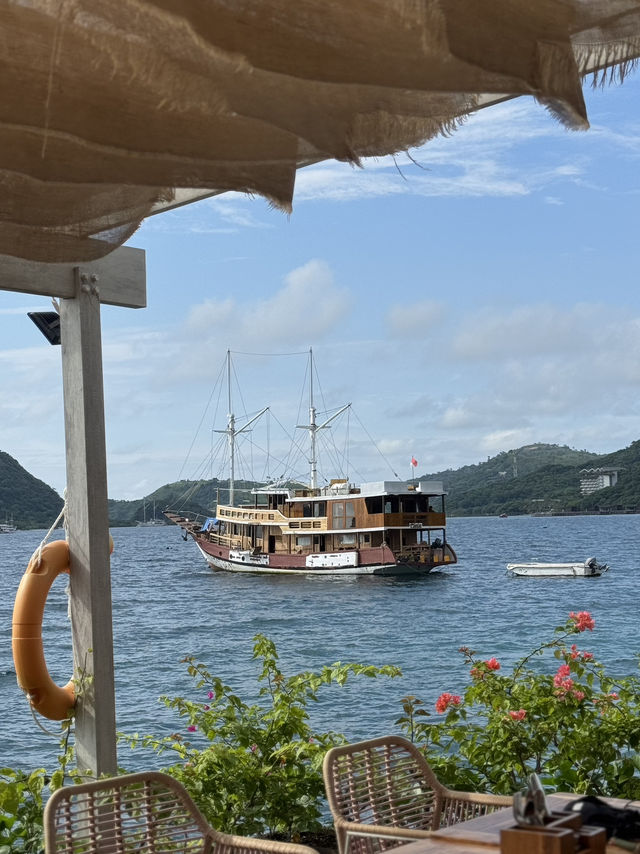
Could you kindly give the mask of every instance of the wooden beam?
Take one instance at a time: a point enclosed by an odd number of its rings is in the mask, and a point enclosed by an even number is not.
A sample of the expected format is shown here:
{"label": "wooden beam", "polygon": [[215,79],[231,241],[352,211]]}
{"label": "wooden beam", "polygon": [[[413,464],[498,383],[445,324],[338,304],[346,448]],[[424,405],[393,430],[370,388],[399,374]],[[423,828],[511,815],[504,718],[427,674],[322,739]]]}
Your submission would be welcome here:
{"label": "wooden beam", "polygon": [[[84,685],[76,709],[75,730],[76,760],[79,771],[90,770],[94,775],[117,774],[114,676],[105,435],[100,316],[100,303],[97,288],[76,269],[74,298],[61,300],[62,361],[67,479],[67,520],[70,551],[70,600],[75,672]],[[33,292],[37,283],[35,279],[29,286]]]}
{"label": "wooden beam", "polygon": [[61,298],[74,298],[76,291],[76,270],[96,287],[100,303],[133,308],[146,307],[146,276],[145,251],[134,247],[120,247],[101,259],[85,264],[56,264],[36,262],[0,255],[0,289]]}

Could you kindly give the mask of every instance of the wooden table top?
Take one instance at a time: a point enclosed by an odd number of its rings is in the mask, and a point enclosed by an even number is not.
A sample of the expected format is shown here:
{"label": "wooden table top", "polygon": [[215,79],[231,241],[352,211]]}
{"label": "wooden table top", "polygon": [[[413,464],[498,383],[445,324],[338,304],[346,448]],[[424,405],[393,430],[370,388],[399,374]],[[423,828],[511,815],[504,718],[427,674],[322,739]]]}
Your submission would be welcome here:
{"label": "wooden table top", "polygon": [[[500,831],[514,826],[513,810],[508,807],[480,817],[446,827],[433,832],[428,839],[420,840],[402,845],[398,850],[405,854],[493,854],[500,849]],[[547,796],[548,807],[554,812],[561,811],[572,801],[578,799],[581,795],[568,793],[560,793]],[[611,806],[640,808],[640,803],[611,798],[605,798]],[[611,854],[629,854],[626,850],[608,844],[607,851]]]}

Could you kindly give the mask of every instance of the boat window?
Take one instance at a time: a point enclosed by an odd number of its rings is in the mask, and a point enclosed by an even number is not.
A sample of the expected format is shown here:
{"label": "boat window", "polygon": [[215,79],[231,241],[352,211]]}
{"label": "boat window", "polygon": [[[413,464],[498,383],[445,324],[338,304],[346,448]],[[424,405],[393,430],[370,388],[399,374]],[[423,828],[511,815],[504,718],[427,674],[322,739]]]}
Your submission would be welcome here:
{"label": "boat window", "polygon": [[326,516],[326,502],[322,501],[323,502],[315,502],[313,505],[313,515],[316,517],[322,517]]}
{"label": "boat window", "polygon": [[356,534],[343,534],[338,536],[338,542],[343,545],[355,546],[356,542]]}
{"label": "boat window", "polygon": [[303,536],[295,536],[295,542],[296,546],[301,547],[311,547],[311,536],[301,535]]}
{"label": "boat window", "polygon": [[406,496],[402,498],[403,512],[410,513],[416,513],[416,502],[415,497],[411,496]]}
{"label": "boat window", "polygon": [[345,502],[345,522],[344,527],[349,528],[355,527],[356,522],[355,518],[354,503],[350,501]]}
{"label": "boat window", "polygon": [[383,501],[382,496],[373,496],[365,499],[365,503],[367,510],[369,514],[379,514],[383,512]]}
{"label": "boat window", "polygon": [[333,502],[332,507],[332,512],[333,528],[344,528],[344,504],[341,502]]}
{"label": "boat window", "polygon": [[303,517],[311,517],[313,514],[313,506],[310,502],[306,502],[304,503],[303,504]]}

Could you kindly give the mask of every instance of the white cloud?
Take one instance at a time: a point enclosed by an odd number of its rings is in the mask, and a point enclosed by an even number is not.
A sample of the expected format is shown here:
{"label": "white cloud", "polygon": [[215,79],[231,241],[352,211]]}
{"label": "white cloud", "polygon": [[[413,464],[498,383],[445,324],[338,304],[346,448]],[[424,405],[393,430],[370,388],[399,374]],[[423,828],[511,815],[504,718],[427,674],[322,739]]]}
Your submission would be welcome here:
{"label": "white cloud", "polygon": [[617,324],[611,316],[611,310],[602,305],[580,304],[570,307],[549,304],[522,305],[509,312],[501,313],[493,307],[484,309],[466,317],[461,323],[459,331],[453,338],[452,349],[457,358],[476,361],[513,360],[517,361],[533,356],[548,357],[552,355],[572,355],[589,353],[617,328]]}
{"label": "white cloud", "polygon": [[319,340],[331,332],[350,310],[351,300],[349,292],[336,284],[329,266],[321,260],[313,260],[287,274],[282,288],[264,300],[242,300],[237,297],[228,297],[221,301],[207,301],[190,309],[184,332],[184,344],[190,347],[215,344],[220,349],[221,340],[228,346],[233,343],[235,349],[273,349],[279,346],[308,345],[309,341]]}
{"label": "white cloud", "polygon": [[405,305],[394,305],[390,307],[387,317],[391,335],[399,337],[418,333],[424,336],[428,335],[432,327],[441,321],[445,313],[445,305],[441,302],[427,300]]}

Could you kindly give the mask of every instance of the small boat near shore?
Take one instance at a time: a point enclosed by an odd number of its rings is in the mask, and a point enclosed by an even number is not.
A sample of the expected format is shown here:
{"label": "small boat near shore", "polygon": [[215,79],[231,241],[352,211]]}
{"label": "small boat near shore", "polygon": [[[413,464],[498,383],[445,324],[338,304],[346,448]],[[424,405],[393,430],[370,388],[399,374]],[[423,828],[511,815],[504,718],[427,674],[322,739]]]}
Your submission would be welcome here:
{"label": "small boat near shore", "polygon": [[546,577],[571,577],[592,577],[599,576],[610,569],[607,564],[601,564],[592,556],[583,562],[559,563],[513,563],[507,564],[507,569],[512,575],[519,576]]}

